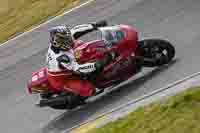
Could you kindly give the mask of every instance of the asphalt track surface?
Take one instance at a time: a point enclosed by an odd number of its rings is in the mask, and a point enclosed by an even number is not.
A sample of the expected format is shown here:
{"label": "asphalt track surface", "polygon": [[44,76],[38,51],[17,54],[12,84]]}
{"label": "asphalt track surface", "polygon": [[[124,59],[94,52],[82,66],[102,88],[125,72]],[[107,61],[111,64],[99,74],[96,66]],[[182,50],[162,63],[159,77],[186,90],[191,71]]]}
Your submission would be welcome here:
{"label": "asphalt track surface", "polygon": [[[13,132],[18,133],[23,133],[27,132],[32,133],[53,133],[60,132],[77,124],[93,117],[103,112],[116,107],[128,101],[150,92],[191,74],[199,71],[200,65],[199,61],[200,55],[199,51],[200,49],[200,0],[97,0],[89,4],[60,18],[38,28],[32,32],[12,41],[7,44],[0,47],[0,99],[0,129],[2,133],[9,133]],[[168,66],[152,70],[144,70],[142,77],[132,81],[116,90],[108,94],[80,109],[75,111],[59,111],[46,108],[41,109],[34,106],[37,98],[36,96],[29,96],[26,90],[26,82],[30,76],[31,72],[36,70],[44,66],[45,55],[48,45],[48,37],[47,30],[52,26],[58,25],[63,23],[71,25],[84,23],[98,20],[107,19],[111,24],[120,23],[129,24],[136,27],[140,33],[140,38],[150,38],[154,37],[168,39],[175,45],[177,53],[175,61]]]}

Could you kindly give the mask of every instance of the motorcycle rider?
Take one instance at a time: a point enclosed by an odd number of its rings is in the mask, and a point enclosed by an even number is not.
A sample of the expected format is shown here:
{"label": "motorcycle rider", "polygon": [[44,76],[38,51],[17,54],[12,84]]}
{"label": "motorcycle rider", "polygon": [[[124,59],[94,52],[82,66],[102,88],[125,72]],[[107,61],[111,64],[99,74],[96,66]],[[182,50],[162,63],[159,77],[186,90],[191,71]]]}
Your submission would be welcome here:
{"label": "motorcycle rider", "polygon": [[[57,26],[50,29],[50,43],[47,55],[47,63],[48,78],[49,82],[53,85],[55,89],[59,90],[62,89],[59,83],[62,82],[62,76],[65,75],[73,73],[77,74],[82,77],[84,76],[82,75],[98,74],[99,72],[103,70],[104,66],[105,66],[113,60],[113,54],[109,54],[103,59],[96,62],[90,63],[80,64],[76,61],[73,48],[79,37],[80,37],[86,34],[95,30],[98,30],[99,27],[103,27],[107,26],[107,22],[105,21],[98,21],[100,22],[78,25],[72,28],[68,28],[70,27],[64,25],[60,26]],[[48,104],[52,104],[64,101],[64,100],[59,98],[51,101],[48,101]],[[76,100],[75,96],[70,98],[71,102],[75,102]],[[39,103],[42,104],[42,101]]]}

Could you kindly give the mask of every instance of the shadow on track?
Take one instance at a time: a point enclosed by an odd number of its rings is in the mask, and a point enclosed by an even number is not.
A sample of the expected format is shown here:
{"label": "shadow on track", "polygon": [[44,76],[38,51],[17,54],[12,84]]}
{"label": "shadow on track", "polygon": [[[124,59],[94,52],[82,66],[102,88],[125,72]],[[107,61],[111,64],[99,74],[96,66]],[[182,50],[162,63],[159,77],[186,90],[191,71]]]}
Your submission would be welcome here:
{"label": "shadow on track", "polygon": [[89,103],[83,107],[79,109],[72,111],[67,111],[61,115],[57,117],[53,120],[49,122],[46,126],[41,129],[41,132],[43,133],[47,133],[51,132],[51,133],[63,131],[64,130],[70,128],[87,120],[92,116],[94,117],[94,115],[98,115],[99,112],[97,111],[101,110],[101,111],[105,109],[106,108],[110,108],[108,107],[113,105],[111,104],[116,104],[121,99],[125,98],[128,94],[133,93],[139,91],[139,89],[144,83],[152,78],[157,76],[163,72],[167,69],[172,66],[178,61],[180,61],[177,59],[175,60],[173,60],[170,64],[157,68],[156,68],[149,72],[144,74],[141,78],[140,76],[139,78],[129,82],[122,86],[118,87],[112,91],[102,96],[93,102]]}

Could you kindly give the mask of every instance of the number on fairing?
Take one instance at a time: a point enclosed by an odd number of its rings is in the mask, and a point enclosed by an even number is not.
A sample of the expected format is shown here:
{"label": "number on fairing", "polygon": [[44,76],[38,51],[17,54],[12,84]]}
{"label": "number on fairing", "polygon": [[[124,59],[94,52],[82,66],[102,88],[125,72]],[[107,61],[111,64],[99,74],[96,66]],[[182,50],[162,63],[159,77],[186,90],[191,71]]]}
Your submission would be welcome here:
{"label": "number on fairing", "polygon": [[44,71],[41,71],[37,74],[39,75],[34,75],[32,78],[32,82],[34,82],[40,79],[41,77],[42,79],[45,75],[44,76]]}
{"label": "number on fairing", "polygon": [[44,71],[40,71],[39,74],[39,78],[45,77],[44,76]]}
{"label": "number on fairing", "polygon": [[38,75],[34,75],[32,78],[32,82],[34,82],[38,80]]}

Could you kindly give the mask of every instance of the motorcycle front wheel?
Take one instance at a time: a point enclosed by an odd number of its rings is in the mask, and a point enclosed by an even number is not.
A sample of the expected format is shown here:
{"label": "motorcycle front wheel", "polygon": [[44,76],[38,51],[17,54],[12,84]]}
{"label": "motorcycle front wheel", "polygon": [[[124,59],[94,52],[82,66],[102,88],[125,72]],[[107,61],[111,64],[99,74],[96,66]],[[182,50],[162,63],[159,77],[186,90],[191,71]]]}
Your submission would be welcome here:
{"label": "motorcycle front wheel", "polygon": [[174,58],[175,54],[175,49],[173,45],[168,41],[167,40],[155,39],[147,39],[145,40],[141,40],[139,43],[140,53],[144,60],[143,61],[143,66],[146,67],[154,67],[163,65],[167,64]]}

